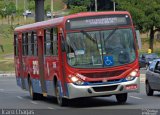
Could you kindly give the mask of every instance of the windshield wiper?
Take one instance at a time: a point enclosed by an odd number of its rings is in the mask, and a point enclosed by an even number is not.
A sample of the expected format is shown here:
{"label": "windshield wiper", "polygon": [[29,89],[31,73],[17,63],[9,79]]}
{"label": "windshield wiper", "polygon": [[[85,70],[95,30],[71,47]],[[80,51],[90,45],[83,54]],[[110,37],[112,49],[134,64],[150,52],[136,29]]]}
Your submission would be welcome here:
{"label": "windshield wiper", "polygon": [[107,38],[104,39],[105,43],[107,39],[108,41],[114,33],[115,33],[118,28],[116,28],[112,30],[107,37]]}
{"label": "windshield wiper", "polygon": [[88,37],[88,38],[95,42],[97,41],[89,34],[83,30],[79,31]]}

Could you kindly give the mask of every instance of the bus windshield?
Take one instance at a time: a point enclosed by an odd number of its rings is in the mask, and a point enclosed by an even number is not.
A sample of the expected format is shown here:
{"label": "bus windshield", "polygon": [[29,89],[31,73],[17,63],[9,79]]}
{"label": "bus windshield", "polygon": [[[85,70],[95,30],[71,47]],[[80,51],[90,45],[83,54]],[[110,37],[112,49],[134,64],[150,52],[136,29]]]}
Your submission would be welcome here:
{"label": "bus windshield", "polygon": [[82,31],[78,32],[67,33],[67,39],[66,37],[67,47],[67,60],[69,65],[73,67],[80,68],[102,68],[119,66],[133,62],[136,58],[135,48],[134,43],[133,33],[131,28],[123,29],[116,28],[111,30],[95,31],[86,31],[80,30]]}

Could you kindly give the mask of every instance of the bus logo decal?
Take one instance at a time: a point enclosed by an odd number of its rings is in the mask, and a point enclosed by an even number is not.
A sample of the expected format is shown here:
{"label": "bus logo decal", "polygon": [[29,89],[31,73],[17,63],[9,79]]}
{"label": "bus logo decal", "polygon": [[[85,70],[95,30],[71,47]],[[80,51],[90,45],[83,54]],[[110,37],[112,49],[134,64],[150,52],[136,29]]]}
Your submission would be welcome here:
{"label": "bus logo decal", "polygon": [[33,67],[33,74],[39,74],[39,68],[38,61],[32,61]]}
{"label": "bus logo decal", "polygon": [[104,58],[104,65],[107,66],[113,66],[114,65],[113,56],[104,56],[103,60]]}

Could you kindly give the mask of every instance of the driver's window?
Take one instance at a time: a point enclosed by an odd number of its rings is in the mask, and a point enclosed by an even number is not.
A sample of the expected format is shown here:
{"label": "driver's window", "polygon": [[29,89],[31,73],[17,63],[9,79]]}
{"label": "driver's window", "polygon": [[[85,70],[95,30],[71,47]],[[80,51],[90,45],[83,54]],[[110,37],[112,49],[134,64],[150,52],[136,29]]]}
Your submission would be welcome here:
{"label": "driver's window", "polygon": [[160,61],[158,61],[155,67],[155,70],[160,72]]}
{"label": "driver's window", "polygon": [[149,66],[149,70],[152,71],[154,71],[155,66],[157,61],[153,61]]}

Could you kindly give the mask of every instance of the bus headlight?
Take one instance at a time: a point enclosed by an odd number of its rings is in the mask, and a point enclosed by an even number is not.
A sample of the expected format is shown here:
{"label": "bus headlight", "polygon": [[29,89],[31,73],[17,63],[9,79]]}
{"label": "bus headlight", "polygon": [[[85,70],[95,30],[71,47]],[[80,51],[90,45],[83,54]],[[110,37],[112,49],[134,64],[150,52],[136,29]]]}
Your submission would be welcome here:
{"label": "bus headlight", "polygon": [[70,80],[75,84],[78,85],[83,85],[84,83],[84,82],[75,76],[71,75],[69,75]]}
{"label": "bus headlight", "polygon": [[137,69],[133,71],[125,78],[127,81],[130,81],[134,79],[137,75],[138,74],[138,70]]}

